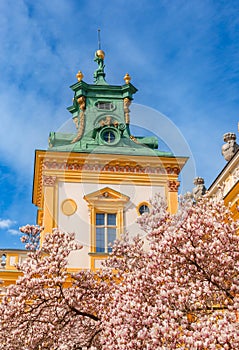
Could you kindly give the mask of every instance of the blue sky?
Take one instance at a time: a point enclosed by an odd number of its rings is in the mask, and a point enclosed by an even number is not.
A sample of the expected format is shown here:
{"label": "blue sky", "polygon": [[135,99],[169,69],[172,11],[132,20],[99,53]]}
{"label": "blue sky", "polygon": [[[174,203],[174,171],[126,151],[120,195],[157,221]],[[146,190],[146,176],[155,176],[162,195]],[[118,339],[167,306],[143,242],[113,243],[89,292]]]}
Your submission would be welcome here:
{"label": "blue sky", "polygon": [[[106,53],[105,63],[106,78],[108,83],[122,86],[124,73],[129,72],[132,77],[132,82],[138,89],[134,102],[152,108],[153,114],[157,111],[168,121],[168,137],[164,132],[163,141],[168,143],[167,137],[172,138],[172,128],[177,130],[189,151],[195,172],[184,187],[187,191],[192,186],[193,175],[205,177],[206,187],[210,184],[225,164],[220,148],[223,143],[222,134],[229,131],[237,132],[239,105],[239,1],[193,0],[189,1],[177,0],[173,1],[155,0],[114,0],[110,1],[94,0],[0,0],[0,113],[1,117],[0,136],[0,247],[22,248],[19,238],[18,227],[28,223],[35,223],[36,211],[31,202],[34,154],[34,149],[46,149],[49,131],[56,131],[71,117],[65,108],[71,104],[72,94],[69,86],[76,82],[75,74],[81,69],[84,74],[84,80],[89,83],[93,83],[93,75],[96,65],[93,59],[97,45],[97,29],[101,28],[102,47]],[[133,109],[133,124],[146,126],[157,134],[163,129],[160,118],[145,123],[145,117]],[[183,151],[174,145],[173,151],[179,154]]]}

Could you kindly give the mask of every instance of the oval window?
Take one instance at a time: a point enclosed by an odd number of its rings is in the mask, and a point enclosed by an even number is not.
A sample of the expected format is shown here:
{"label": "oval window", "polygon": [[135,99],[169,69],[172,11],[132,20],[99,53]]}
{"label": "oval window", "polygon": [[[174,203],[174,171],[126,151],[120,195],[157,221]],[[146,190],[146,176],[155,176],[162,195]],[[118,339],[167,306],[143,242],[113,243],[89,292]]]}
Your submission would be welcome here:
{"label": "oval window", "polygon": [[140,215],[143,215],[145,213],[149,213],[150,209],[149,211],[149,206],[147,204],[143,204],[139,206],[138,210]]}
{"label": "oval window", "polygon": [[105,142],[109,143],[113,143],[115,140],[115,133],[112,131],[110,130],[108,130],[103,133],[103,138]]}
{"label": "oval window", "polygon": [[111,102],[105,102],[101,101],[103,102],[98,102],[96,103],[96,107],[101,110],[107,110],[109,111],[113,109],[114,107],[113,103]]}
{"label": "oval window", "polygon": [[104,127],[100,132],[99,134],[100,138],[103,143],[103,144],[110,145],[116,145],[120,140],[120,134],[118,130],[112,127]]}

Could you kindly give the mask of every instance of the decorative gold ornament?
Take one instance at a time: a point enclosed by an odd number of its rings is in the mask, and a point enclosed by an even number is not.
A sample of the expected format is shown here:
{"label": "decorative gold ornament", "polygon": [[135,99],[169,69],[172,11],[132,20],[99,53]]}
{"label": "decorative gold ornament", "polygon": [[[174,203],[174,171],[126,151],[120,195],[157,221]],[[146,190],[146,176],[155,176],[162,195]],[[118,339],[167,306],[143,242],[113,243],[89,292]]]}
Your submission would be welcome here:
{"label": "decorative gold ornament", "polygon": [[124,98],[124,110],[125,122],[126,124],[130,124],[130,111],[129,107],[131,103],[131,100],[128,98]]}
{"label": "decorative gold ornament", "polygon": [[105,117],[100,120],[99,120],[98,124],[100,127],[113,125],[113,126],[117,128],[119,124],[118,120],[114,118],[111,116],[105,116]]}
{"label": "decorative gold ornament", "polygon": [[125,83],[128,84],[130,83],[131,79],[130,75],[127,73],[126,73],[124,77]]}
{"label": "decorative gold ornament", "polygon": [[78,141],[82,138],[84,132],[85,124],[85,117],[86,101],[84,96],[82,96],[77,99],[77,103],[78,102],[81,112],[80,110],[79,117],[78,116],[73,119],[73,121],[75,124],[78,131],[77,136],[73,139],[71,143],[74,143]]}
{"label": "decorative gold ornament", "polygon": [[106,53],[102,50],[97,50],[96,52],[96,56],[103,60],[104,60],[105,54]]}
{"label": "decorative gold ornament", "polygon": [[77,101],[79,105],[79,106],[82,111],[86,109],[86,103],[85,98],[86,97],[82,96],[78,98]]}
{"label": "decorative gold ornament", "polygon": [[135,136],[131,135],[130,134],[130,139],[137,144],[141,144],[140,143]]}
{"label": "decorative gold ornament", "polygon": [[76,75],[77,80],[80,82],[83,78],[84,76],[82,72],[80,71],[78,71],[78,73]]}
{"label": "decorative gold ornament", "polygon": [[78,116],[77,116],[73,118],[73,121],[75,125],[77,130],[78,130],[79,124]]}

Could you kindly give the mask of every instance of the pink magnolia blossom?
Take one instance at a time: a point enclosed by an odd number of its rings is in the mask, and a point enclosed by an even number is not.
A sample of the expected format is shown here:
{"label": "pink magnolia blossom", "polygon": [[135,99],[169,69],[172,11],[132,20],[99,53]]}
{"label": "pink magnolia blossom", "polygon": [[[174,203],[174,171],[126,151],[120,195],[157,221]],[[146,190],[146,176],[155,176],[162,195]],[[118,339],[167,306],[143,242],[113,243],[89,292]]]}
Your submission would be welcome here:
{"label": "pink magnolia blossom", "polygon": [[139,222],[146,231],[149,244],[148,250],[144,251],[142,240],[136,237],[131,243],[127,237],[122,241],[116,242],[111,256],[106,263],[109,268],[117,270],[120,277],[120,283],[115,283],[110,308],[104,313],[102,321],[104,328],[102,335],[107,345],[103,349],[111,350],[124,349],[215,349],[239,349],[239,325],[238,321],[239,303],[239,247],[238,224],[232,220],[230,211],[223,204],[212,199],[204,198],[194,204],[188,197],[181,198],[179,212],[173,216],[168,213],[165,203],[160,197],[156,197],[152,203],[152,212],[140,217]]}
{"label": "pink magnolia blossom", "polygon": [[[51,234],[46,235],[45,240],[41,248],[29,252],[28,257],[18,268],[23,272],[23,276],[18,279],[15,285],[10,286],[0,305],[0,349],[22,349],[26,350],[41,349],[74,349],[93,346],[100,328],[100,320],[97,315],[97,308],[93,300],[99,298],[96,288],[103,284],[95,282],[94,275],[89,272],[79,273],[76,280],[67,273],[67,260],[69,253],[73,250],[80,250],[81,246],[75,242],[73,234],[67,234],[56,230]],[[41,229],[28,225],[21,230],[27,235],[32,236],[32,231]],[[91,300],[87,297],[90,295]]]}
{"label": "pink magnolia blossom", "polygon": [[[28,258],[19,268],[24,274],[15,284],[9,287],[0,307],[0,349],[8,350],[23,349],[27,350],[82,349],[113,350],[153,350],[188,349],[192,350],[221,349],[239,349],[239,247],[238,224],[232,220],[230,212],[222,202],[204,197],[194,204],[187,196],[181,199],[178,213],[174,215],[169,214],[165,202],[158,196],[153,200],[151,213],[140,216],[139,223],[146,232],[146,238],[135,237],[131,239],[127,234],[113,244],[112,252],[101,270],[94,272],[82,270],[70,277],[67,272],[67,259],[71,250],[82,248],[74,241],[74,235],[63,233],[57,230],[47,236],[41,248],[36,248],[35,242],[31,243],[32,230],[41,230],[29,225],[23,230],[26,235],[25,240],[31,249]],[[149,242],[145,246],[145,239]]]}

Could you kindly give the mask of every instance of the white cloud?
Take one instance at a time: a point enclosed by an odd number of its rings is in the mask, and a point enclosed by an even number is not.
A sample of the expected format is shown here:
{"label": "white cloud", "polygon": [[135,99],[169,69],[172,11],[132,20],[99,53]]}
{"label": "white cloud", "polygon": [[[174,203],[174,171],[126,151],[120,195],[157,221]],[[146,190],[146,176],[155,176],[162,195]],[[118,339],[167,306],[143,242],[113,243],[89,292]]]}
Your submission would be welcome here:
{"label": "white cloud", "polygon": [[18,230],[13,229],[9,229],[8,232],[9,233],[12,235],[22,235],[20,231]]}
{"label": "white cloud", "polygon": [[0,229],[6,229],[10,227],[15,224],[15,221],[13,221],[9,219],[0,219]]}
{"label": "white cloud", "polygon": [[[0,91],[0,113],[1,117],[0,138],[0,159],[9,169],[13,169],[16,180],[14,190],[10,189],[11,183],[6,178],[6,173],[2,170],[0,183],[4,189],[9,185],[9,194],[0,200],[1,215],[8,218],[8,213],[18,221],[34,221],[35,213],[31,215],[32,209],[29,188],[32,184],[34,149],[47,149],[48,131],[56,131],[72,116],[65,110],[71,103],[73,92],[67,87],[76,82],[75,74],[79,70],[83,71],[86,83],[93,83],[93,73],[97,66],[93,59],[94,51],[97,47],[97,28],[101,28],[102,49],[106,51],[106,79],[109,84],[123,84],[123,76],[127,71],[132,77],[132,82],[139,90],[135,97],[135,103],[151,107],[163,113],[179,127],[191,152],[191,162],[195,158],[198,176],[203,176],[209,185],[224,165],[220,152],[222,141],[222,134],[228,131],[236,131],[239,107],[238,90],[238,67],[239,53],[238,28],[239,22],[238,1],[222,2],[181,2],[132,0],[129,7],[127,0],[117,0],[109,2],[89,0],[80,4],[77,0],[58,0],[34,2],[30,0],[0,0],[0,39],[1,45],[0,66],[1,70]],[[165,129],[161,119],[157,118],[149,122],[148,115],[133,115],[134,108],[132,104],[132,124],[153,130],[168,144],[174,153],[182,155],[188,154],[187,150],[179,148],[172,128]],[[7,229],[13,227],[10,219],[0,219],[0,229]],[[20,209],[23,202],[26,209],[24,215]],[[15,229],[7,235],[13,240]],[[23,191],[22,183],[28,191]]]}

